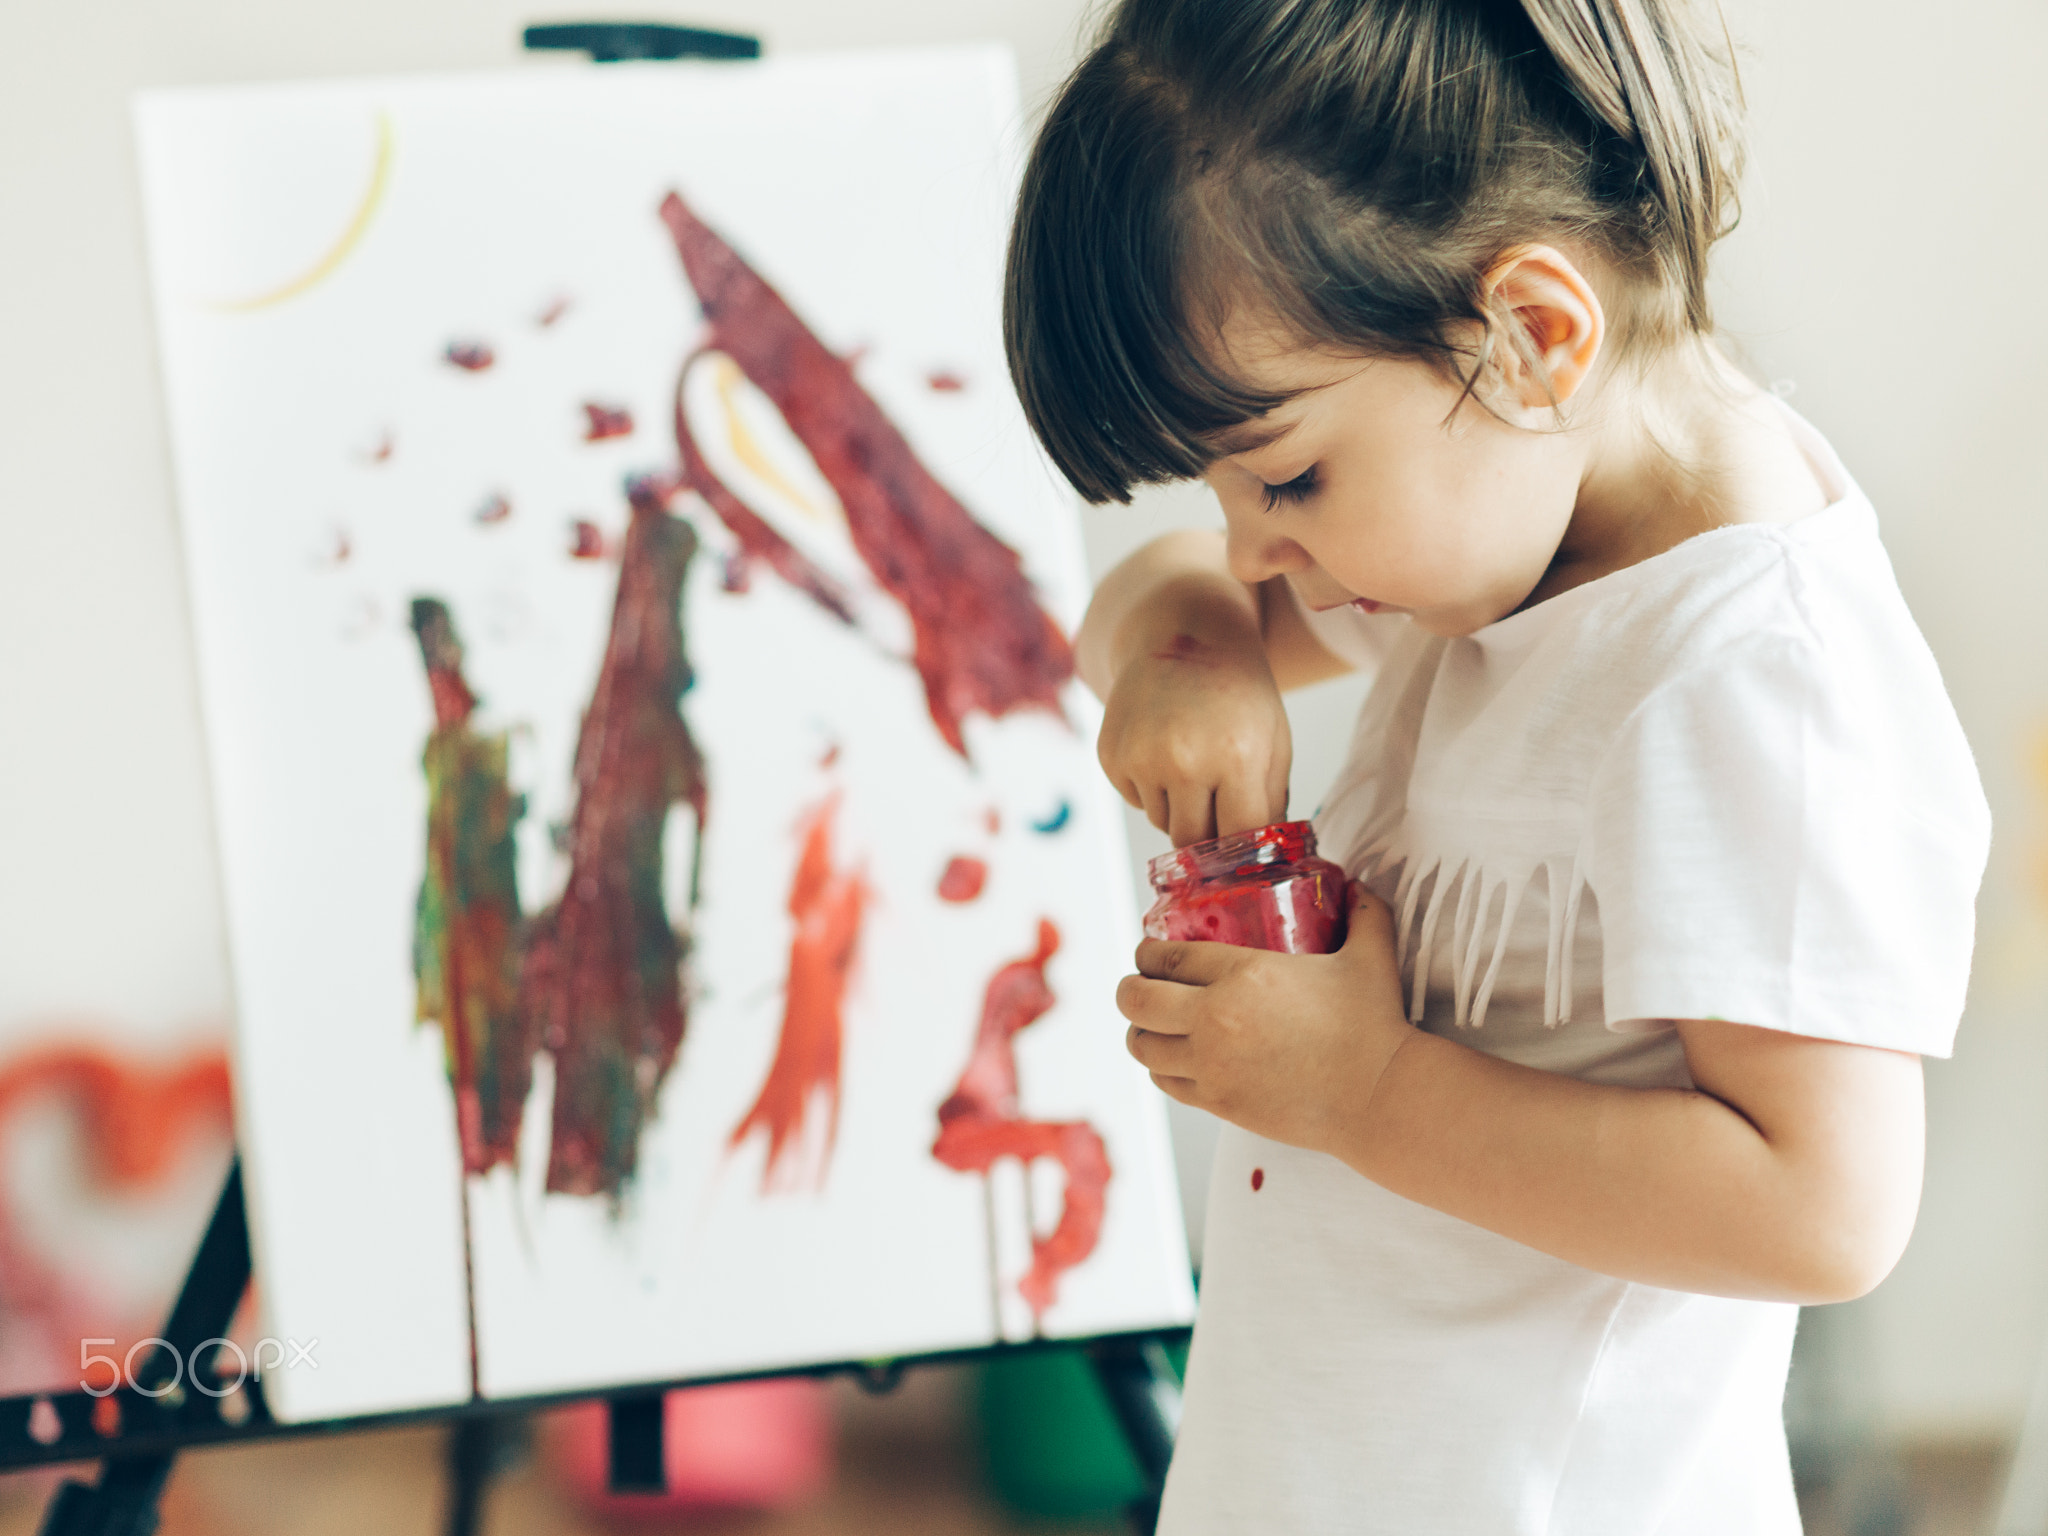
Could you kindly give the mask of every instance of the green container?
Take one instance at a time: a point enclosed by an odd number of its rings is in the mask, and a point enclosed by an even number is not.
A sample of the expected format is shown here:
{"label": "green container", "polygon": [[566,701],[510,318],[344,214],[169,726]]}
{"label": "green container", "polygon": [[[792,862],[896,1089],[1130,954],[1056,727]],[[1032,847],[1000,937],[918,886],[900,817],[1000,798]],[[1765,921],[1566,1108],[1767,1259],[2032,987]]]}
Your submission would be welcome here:
{"label": "green container", "polygon": [[[1003,1502],[1021,1514],[1077,1518],[1116,1513],[1148,1491],[1085,1353],[1081,1349],[1048,1347],[999,1354],[982,1363],[977,1394],[984,1453],[994,1489]],[[1184,1370],[1185,1345],[1168,1350],[1176,1371]]]}

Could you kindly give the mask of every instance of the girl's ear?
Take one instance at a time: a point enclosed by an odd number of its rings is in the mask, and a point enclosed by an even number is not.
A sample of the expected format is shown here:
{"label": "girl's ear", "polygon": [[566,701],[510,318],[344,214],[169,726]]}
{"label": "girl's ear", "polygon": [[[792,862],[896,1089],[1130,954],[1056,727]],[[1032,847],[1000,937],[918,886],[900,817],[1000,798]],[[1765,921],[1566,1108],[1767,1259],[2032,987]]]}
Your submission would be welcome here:
{"label": "girl's ear", "polygon": [[1574,396],[1591,371],[1604,341],[1604,312],[1597,294],[1578,267],[1554,247],[1534,246],[1511,249],[1487,273],[1484,292],[1489,310],[1508,331],[1493,357],[1505,395],[1529,410],[1560,406]]}

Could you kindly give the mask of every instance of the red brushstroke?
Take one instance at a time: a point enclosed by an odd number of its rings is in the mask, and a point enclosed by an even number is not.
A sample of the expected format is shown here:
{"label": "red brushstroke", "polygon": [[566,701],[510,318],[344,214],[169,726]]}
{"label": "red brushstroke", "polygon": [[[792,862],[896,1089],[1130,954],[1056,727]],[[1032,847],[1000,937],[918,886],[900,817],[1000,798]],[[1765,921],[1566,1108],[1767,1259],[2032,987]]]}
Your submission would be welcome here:
{"label": "red brushstroke", "polygon": [[958,393],[964,391],[967,387],[965,379],[957,373],[949,370],[940,369],[930,372],[926,378],[927,387],[935,393]]}
{"label": "red brushstroke", "polygon": [[587,519],[576,519],[571,523],[569,549],[570,558],[581,560],[602,560],[611,553],[609,544],[602,531],[595,523]]}
{"label": "red brushstroke", "polygon": [[570,309],[572,301],[567,295],[559,295],[547,304],[536,318],[536,324],[541,328],[549,328],[556,324]]}
{"label": "red brushstroke", "polygon": [[476,510],[473,515],[475,522],[485,525],[500,523],[508,519],[512,510],[509,499],[503,493],[492,493]]}
{"label": "red brushstroke", "polygon": [[1000,967],[988,984],[980,1026],[969,1062],[952,1094],[938,1110],[940,1129],[932,1150],[937,1161],[958,1171],[986,1174],[999,1158],[1016,1158],[1027,1166],[1034,1159],[1047,1156],[1059,1162],[1067,1178],[1062,1211],[1053,1232],[1043,1239],[1033,1234],[1033,1262],[1018,1290],[1038,1316],[1056,1301],[1059,1276],[1088,1257],[1098,1242],[1111,1170],[1102,1138],[1086,1121],[1037,1122],[1022,1117],[1013,1037],[1048,1012],[1056,1000],[1045,979],[1045,967],[1060,945],[1059,931],[1051,921],[1041,919],[1035,953]]}
{"label": "red brushstroke", "polygon": [[1250,1177],[1250,1186],[1255,1193],[1261,1190],[1265,1181],[1265,1174],[1263,1168],[1253,1168]]}
{"label": "red brushstroke", "polygon": [[467,372],[480,372],[491,368],[496,360],[494,351],[488,344],[478,340],[465,340],[460,339],[449,342],[443,354],[445,361]]}
{"label": "red brushstroke", "polygon": [[391,431],[385,430],[371,447],[361,453],[360,457],[367,463],[378,464],[390,461],[395,449],[395,437]]}
{"label": "red brushstroke", "polygon": [[556,1063],[556,1086],[548,1190],[617,1197],[637,1166],[640,1132],[679,1050],[687,1018],[681,971],[688,939],[672,925],[663,898],[663,832],[671,806],[685,802],[696,812],[699,854],[709,799],[704,760],[681,714],[681,700],[693,680],[683,641],[681,603],[684,580],[698,541],[689,524],[667,514],[661,486],[635,483],[611,628],[596,688],[582,723],[574,767],[577,801],[568,832],[569,873],[561,899],[531,923],[519,995]]}
{"label": "red brushstroke", "polygon": [[[672,192],[660,207],[708,326],[707,348],[725,352],[775,405],[839,496],[854,546],[880,585],[906,607],[916,632],[914,659],[935,725],[950,747],[965,756],[961,722],[972,711],[998,717],[1026,707],[1058,712],[1058,692],[1074,670],[1070,644],[1037,601],[1017,554],[982,526],[921,464],[907,442],[857,382],[847,361],[827,349],[778,294]],[[842,619],[850,621],[850,609],[835,583],[736,498],[711,471],[692,437],[678,394],[675,425],[684,478],[714,508],[744,547]]]}
{"label": "red brushstroke", "polygon": [[595,442],[632,435],[636,426],[629,408],[608,406],[597,402],[585,402],[582,407],[586,417],[586,426],[583,437],[585,442]]}
{"label": "red brushstroke", "polygon": [[985,813],[985,823],[988,833],[992,836],[999,835],[1001,826],[1001,816],[998,808],[990,807]]}
{"label": "red brushstroke", "polygon": [[[769,1141],[762,1188],[822,1187],[836,1139],[839,1110],[845,996],[857,954],[863,922],[873,894],[861,870],[835,864],[832,839],[840,798],[835,792],[799,824],[804,841],[787,902],[795,927],[788,962],[783,1023],[775,1057],[756,1101],[730,1134],[729,1147],[737,1149],[755,1130],[765,1131]],[[826,1120],[822,1150],[809,1180],[790,1160],[801,1147],[814,1103],[822,1098]]]}
{"label": "red brushstroke", "polygon": [[981,895],[988,877],[988,867],[984,860],[970,856],[956,856],[948,862],[938,883],[937,893],[942,900],[953,903],[965,903],[973,901]]}

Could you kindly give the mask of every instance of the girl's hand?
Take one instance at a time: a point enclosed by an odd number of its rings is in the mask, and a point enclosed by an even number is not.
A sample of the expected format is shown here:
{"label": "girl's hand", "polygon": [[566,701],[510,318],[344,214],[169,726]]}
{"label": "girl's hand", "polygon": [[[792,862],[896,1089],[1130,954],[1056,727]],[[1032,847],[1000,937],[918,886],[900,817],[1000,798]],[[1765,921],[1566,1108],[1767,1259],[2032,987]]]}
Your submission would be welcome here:
{"label": "girl's hand", "polygon": [[1286,955],[1221,944],[1147,940],[1136,951],[1140,972],[1119,983],[1116,1005],[1131,1023],[1126,1046],[1165,1094],[1273,1140],[1328,1153],[1355,1140],[1383,1070],[1416,1032],[1406,1020],[1390,908],[1353,883],[1348,937],[1340,952],[1325,956]]}
{"label": "girl's hand", "polygon": [[1284,820],[1291,762],[1291,731],[1266,654],[1255,629],[1208,639],[1183,627],[1126,658],[1108,695],[1097,756],[1114,787],[1179,846]]}

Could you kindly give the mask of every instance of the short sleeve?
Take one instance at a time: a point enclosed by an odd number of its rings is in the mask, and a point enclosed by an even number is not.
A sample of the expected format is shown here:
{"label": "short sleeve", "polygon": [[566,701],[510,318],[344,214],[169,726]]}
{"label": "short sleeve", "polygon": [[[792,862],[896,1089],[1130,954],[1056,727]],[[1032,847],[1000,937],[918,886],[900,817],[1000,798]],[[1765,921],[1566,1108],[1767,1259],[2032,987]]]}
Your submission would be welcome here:
{"label": "short sleeve", "polygon": [[1898,600],[1897,611],[1813,630],[1794,626],[1747,637],[1664,683],[1639,704],[1603,758],[1592,787],[1583,868],[1601,915],[1605,1011],[1610,1028],[1647,1020],[1714,1018],[1797,1034],[1937,1056],[1950,1054],[1968,983],[1976,896],[1988,849],[1989,815],[1971,754],[1926,646]]}

